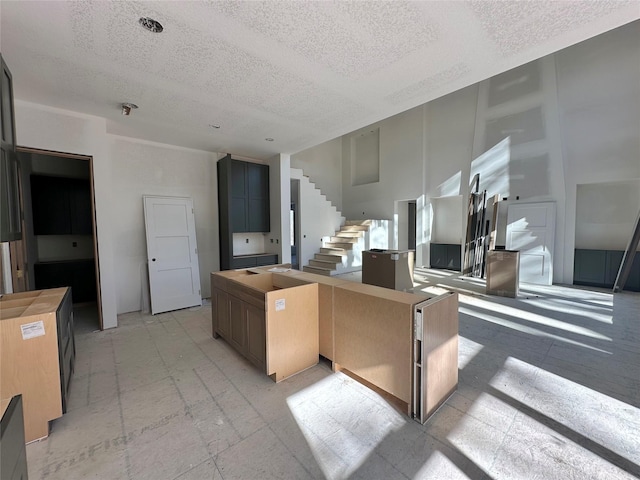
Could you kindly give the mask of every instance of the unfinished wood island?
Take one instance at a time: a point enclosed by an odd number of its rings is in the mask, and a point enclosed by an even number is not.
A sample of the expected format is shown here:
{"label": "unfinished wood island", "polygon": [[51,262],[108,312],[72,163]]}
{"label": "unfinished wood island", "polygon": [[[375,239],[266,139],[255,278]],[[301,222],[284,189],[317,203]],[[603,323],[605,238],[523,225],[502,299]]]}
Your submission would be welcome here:
{"label": "unfinished wood island", "polygon": [[335,370],[344,370],[386,396],[390,396],[402,410],[422,423],[455,391],[458,381],[458,302],[457,293],[451,292],[435,296],[413,294],[376,286],[352,282],[335,287],[334,300]]}
{"label": "unfinished wood island", "polygon": [[0,397],[9,398],[15,395],[22,395],[24,415],[25,441],[29,442],[48,436],[50,421],[60,417],[66,410],[66,401],[75,359],[75,346],[70,288],[65,287],[52,289],[3,295],[0,300]]}
{"label": "unfinished wood island", "polygon": [[[318,362],[318,353],[331,360],[334,370],[341,370],[383,395],[408,415],[423,424],[455,390],[458,382],[458,294],[453,292],[436,295],[405,293],[386,288],[291,270],[271,274],[266,267],[261,269],[226,271],[212,274],[212,328],[214,337],[221,336],[257,366],[265,369],[265,364],[256,353],[257,347],[263,345],[264,334],[254,326],[265,324],[268,332],[270,321],[261,317],[277,296],[287,294],[304,302],[302,295],[309,299],[310,291],[300,289],[315,285],[316,309],[298,309],[297,334],[289,327],[283,328],[277,336],[266,340],[266,348],[274,355],[276,346],[272,340],[278,337],[284,346],[298,345],[300,350],[294,355],[284,354],[283,362],[299,357],[306,347],[311,356],[288,371],[292,374]],[[271,368],[266,368],[267,374],[272,375]],[[310,331],[316,329],[315,338]]]}
{"label": "unfinished wood island", "polygon": [[319,359],[318,342],[318,284],[301,285],[289,288],[281,288],[276,285],[272,273],[254,274],[246,270],[235,270],[211,273],[212,301],[212,330],[214,338],[222,337],[235,349],[257,367],[277,382],[289,377],[318,363]]}

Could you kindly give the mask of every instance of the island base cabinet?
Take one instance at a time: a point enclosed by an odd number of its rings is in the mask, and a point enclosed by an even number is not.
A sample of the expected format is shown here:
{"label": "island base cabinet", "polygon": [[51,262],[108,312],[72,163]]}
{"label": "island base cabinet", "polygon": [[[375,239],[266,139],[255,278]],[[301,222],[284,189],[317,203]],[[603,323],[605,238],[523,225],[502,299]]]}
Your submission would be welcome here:
{"label": "island base cabinet", "polygon": [[71,306],[71,290],[66,287],[48,290],[23,292],[5,295],[0,299],[0,390],[3,396],[22,395],[24,413],[25,439],[27,443],[49,436],[49,422],[63,415],[66,405],[69,386],[74,364],[75,352]]}
{"label": "island base cabinet", "polygon": [[211,273],[212,295],[212,331],[214,338],[222,337],[235,349],[263,372],[278,382],[318,363],[319,359],[318,318],[318,287],[316,283],[288,288],[277,287],[274,283],[275,279],[272,273],[250,274],[246,271],[226,271]]}

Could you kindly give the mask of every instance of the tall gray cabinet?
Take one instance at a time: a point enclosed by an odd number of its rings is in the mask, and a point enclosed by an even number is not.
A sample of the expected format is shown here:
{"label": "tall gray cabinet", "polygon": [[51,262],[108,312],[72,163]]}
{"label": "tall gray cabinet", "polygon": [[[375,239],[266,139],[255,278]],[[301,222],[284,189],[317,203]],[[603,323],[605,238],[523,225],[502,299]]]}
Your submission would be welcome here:
{"label": "tall gray cabinet", "polygon": [[0,242],[19,240],[21,236],[21,218],[18,174],[19,176],[18,160],[15,150],[15,130],[12,75],[0,54],[0,62],[2,66],[2,76],[0,94],[0,111],[1,115],[0,130],[1,137],[0,146]]}
{"label": "tall gray cabinet", "polygon": [[231,155],[227,155],[217,162],[220,247],[220,264],[221,270],[228,270],[236,267],[233,257],[233,234],[252,232],[266,233],[270,231],[269,173],[269,166],[233,159]]}

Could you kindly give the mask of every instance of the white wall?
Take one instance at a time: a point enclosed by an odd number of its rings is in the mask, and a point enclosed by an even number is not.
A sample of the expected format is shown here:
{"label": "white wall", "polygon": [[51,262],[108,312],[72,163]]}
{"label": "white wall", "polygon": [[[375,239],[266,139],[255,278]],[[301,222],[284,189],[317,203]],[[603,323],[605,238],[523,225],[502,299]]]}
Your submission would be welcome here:
{"label": "white wall", "polygon": [[[565,164],[566,217],[564,225],[565,239],[565,271],[573,271],[573,257],[574,245],[601,245],[586,238],[576,238],[579,233],[576,223],[577,196],[577,186],[583,184],[606,183],[640,178],[640,22],[637,21],[564,50],[555,55],[560,116],[560,126]],[[608,235],[607,226],[603,224],[598,231],[592,231],[595,236]],[[604,244],[598,248],[607,248]]]}
{"label": "white wall", "polygon": [[105,329],[117,326],[117,305],[115,261],[113,246],[114,238],[111,232],[115,223],[114,212],[110,205],[112,185],[111,164],[108,151],[105,119],[52,108],[15,99],[15,110],[17,145],[27,147],[92,156],[93,160],[96,218],[97,226],[103,325]]}
{"label": "white wall", "polygon": [[303,170],[305,174],[338,210],[342,210],[342,138],[337,138],[314,147],[297,153],[290,156],[291,167]]}
{"label": "white wall", "polygon": [[[192,197],[194,207],[202,298],[210,297],[210,272],[219,270],[219,240],[218,227],[216,154],[212,153],[116,136],[108,135],[109,157],[112,163],[111,176],[112,189],[110,203],[115,219],[111,231],[114,247],[117,291],[118,313],[143,310],[148,312],[148,277],[145,230],[142,195],[151,195]],[[99,243],[103,239],[99,233]]]}
{"label": "white wall", "polygon": [[142,194],[191,196],[194,200],[201,283],[203,297],[210,296],[209,273],[219,269],[219,251],[217,199],[216,154],[108,135],[104,119],[17,100],[15,101],[17,142],[21,146],[91,156],[93,160],[95,199],[103,324],[104,328],[117,327],[117,313],[143,309],[143,292],[148,289],[146,275],[146,248],[142,207]]}
{"label": "white wall", "polygon": [[[423,125],[423,116],[422,107],[418,107],[342,137],[343,141],[342,183],[343,187],[343,214],[348,220],[369,219],[394,219],[395,200],[417,199],[422,193]],[[351,137],[374,128],[379,128],[380,181],[375,183],[352,186]]]}
{"label": "white wall", "polygon": [[576,195],[576,216],[575,249],[586,249],[625,250],[634,231],[636,219],[640,210],[640,180],[627,180],[629,181],[610,182],[578,185]]}
{"label": "white wall", "polygon": [[289,241],[290,235],[290,221],[289,217],[291,196],[290,189],[290,156],[287,154],[280,154],[271,158],[266,162],[269,164],[270,176],[270,231],[265,238],[265,249],[267,253],[277,254],[280,263],[291,263],[291,250]]}
{"label": "white wall", "polygon": [[[419,241],[429,235],[429,206],[433,197],[462,195],[466,207],[472,160],[491,146],[486,142],[513,135],[504,174],[514,196],[523,191],[520,201],[555,201],[558,209],[554,271],[554,282],[572,283],[576,227],[576,189],[581,184],[640,180],[640,30],[640,22],[635,22],[520,68],[522,72],[539,72],[539,85],[516,90],[513,97],[501,105],[490,102],[491,79],[469,87],[365,128],[380,127],[381,181],[370,185],[352,186],[350,180],[351,163],[349,145],[351,134],[343,136],[343,202],[346,218],[392,218],[395,202],[409,198],[425,199],[423,231],[418,233]],[[511,133],[507,119],[519,115],[526,128],[531,125],[531,108],[542,108],[541,127],[530,128],[535,138],[520,138],[520,125]],[[607,227],[591,225],[600,233],[579,231],[579,235],[606,235]],[[530,162],[539,162],[534,170]],[[594,245],[593,240],[580,243]]]}

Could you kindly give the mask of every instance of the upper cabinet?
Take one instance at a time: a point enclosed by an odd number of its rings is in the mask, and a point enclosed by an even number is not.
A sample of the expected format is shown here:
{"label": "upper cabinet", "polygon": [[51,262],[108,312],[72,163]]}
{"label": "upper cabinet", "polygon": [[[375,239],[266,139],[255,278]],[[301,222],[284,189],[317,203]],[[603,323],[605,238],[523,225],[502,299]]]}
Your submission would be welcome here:
{"label": "upper cabinet", "polygon": [[240,233],[253,232],[266,233],[270,231],[269,171],[270,166],[235,160],[228,155],[218,161],[218,196],[220,231],[220,254],[221,270],[233,269],[232,263],[233,258],[233,233]]}
{"label": "upper cabinet", "polygon": [[2,122],[1,133],[2,148],[15,149],[15,131],[12,76],[10,72],[0,54],[2,69],[1,104],[1,118]]}
{"label": "upper cabinet", "polygon": [[0,150],[0,242],[19,240],[21,236],[21,212],[19,186],[19,170],[18,159],[15,153],[15,130],[12,76],[0,54],[0,61],[2,65],[2,77],[0,93],[0,108],[1,120],[0,131],[1,135]]}
{"label": "upper cabinet", "polygon": [[34,235],[92,235],[91,195],[89,180],[35,175],[31,175],[31,189],[34,231]]}
{"label": "upper cabinet", "polygon": [[235,160],[231,160],[230,170],[231,174],[231,195],[230,208],[232,233],[257,232],[270,232],[269,180],[269,169],[268,165],[257,164]]}

